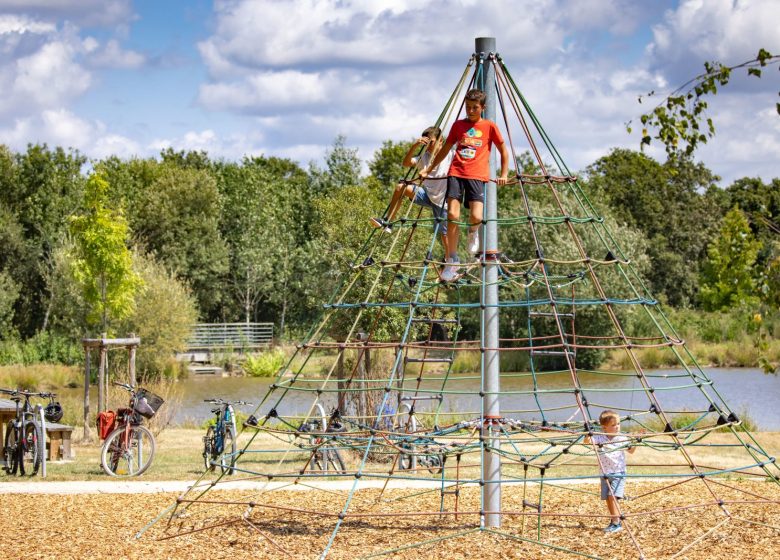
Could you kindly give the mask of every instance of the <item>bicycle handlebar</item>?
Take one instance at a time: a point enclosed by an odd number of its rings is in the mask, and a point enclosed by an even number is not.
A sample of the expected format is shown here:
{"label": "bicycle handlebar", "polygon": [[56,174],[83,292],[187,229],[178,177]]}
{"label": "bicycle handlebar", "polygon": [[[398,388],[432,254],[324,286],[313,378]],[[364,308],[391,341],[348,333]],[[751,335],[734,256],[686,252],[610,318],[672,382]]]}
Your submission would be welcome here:
{"label": "bicycle handlebar", "polygon": [[8,389],[0,388],[0,392],[14,396],[18,395],[22,395],[26,397],[33,397],[37,396],[43,398],[52,398],[56,397],[56,393],[46,392],[35,392],[18,389]]}
{"label": "bicycle handlebar", "polygon": [[129,392],[133,392],[135,391],[135,387],[131,385],[119,382],[114,381],[112,384],[123,388],[129,391]]}
{"label": "bicycle handlebar", "polygon": [[225,404],[246,405],[251,405],[254,403],[243,401],[226,401],[220,398],[213,398],[211,399],[204,399],[203,402],[213,404]]}

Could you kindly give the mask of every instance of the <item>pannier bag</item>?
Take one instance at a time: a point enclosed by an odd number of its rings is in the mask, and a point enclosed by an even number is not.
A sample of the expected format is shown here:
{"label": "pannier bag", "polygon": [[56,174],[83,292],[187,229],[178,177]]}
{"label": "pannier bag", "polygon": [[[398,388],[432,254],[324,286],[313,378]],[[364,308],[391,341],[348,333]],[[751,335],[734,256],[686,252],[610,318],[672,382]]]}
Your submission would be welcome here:
{"label": "pannier bag", "polygon": [[107,410],[99,413],[97,416],[96,423],[99,436],[101,440],[105,440],[108,435],[114,430],[116,422],[116,412],[112,410]]}

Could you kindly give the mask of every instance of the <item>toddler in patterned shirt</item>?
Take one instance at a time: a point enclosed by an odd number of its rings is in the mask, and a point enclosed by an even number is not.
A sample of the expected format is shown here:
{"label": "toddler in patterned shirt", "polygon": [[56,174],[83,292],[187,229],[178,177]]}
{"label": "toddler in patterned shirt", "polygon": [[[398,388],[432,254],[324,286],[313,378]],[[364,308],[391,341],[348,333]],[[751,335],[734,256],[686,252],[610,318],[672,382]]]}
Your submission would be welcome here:
{"label": "toddler in patterned shirt", "polygon": [[601,474],[601,499],[605,500],[612,521],[603,531],[610,533],[621,531],[622,528],[617,500],[624,498],[624,493],[626,469],[626,461],[625,452],[633,454],[637,448],[630,445],[631,439],[626,435],[620,433],[620,415],[613,410],[605,410],[600,414],[599,421],[603,434],[595,434],[585,439],[585,443],[593,443],[597,448],[597,453]]}

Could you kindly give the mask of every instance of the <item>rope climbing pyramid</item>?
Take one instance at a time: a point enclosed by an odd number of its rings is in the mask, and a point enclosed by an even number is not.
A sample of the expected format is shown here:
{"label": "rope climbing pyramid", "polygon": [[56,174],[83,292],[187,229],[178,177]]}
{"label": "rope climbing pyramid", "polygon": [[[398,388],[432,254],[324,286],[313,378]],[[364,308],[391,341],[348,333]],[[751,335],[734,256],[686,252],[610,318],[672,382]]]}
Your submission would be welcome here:
{"label": "rope climbing pyramid", "polygon": [[[411,202],[388,227],[373,230],[318,319],[243,427],[236,454],[227,453],[186,492],[141,531],[163,539],[216,534],[274,556],[335,558],[483,556],[498,542],[510,542],[519,556],[536,557],[544,553],[600,558],[680,557],[722,541],[724,532],[746,530],[779,540],[780,469],[723,399],[662,312],[627,255],[556,150],[490,40],[481,38],[436,124],[446,132],[462,110],[463,92],[473,87],[485,91],[511,155],[528,148],[533,162],[515,161],[513,179],[504,187],[487,186],[486,214],[480,229],[481,247],[452,283],[439,279],[445,264],[439,239],[443,221]],[[608,513],[599,494],[616,495],[604,458],[610,434],[598,420],[607,409],[620,418],[622,450],[629,452],[627,472],[618,476],[626,495]],[[643,367],[642,352],[648,349],[674,354],[679,367],[661,373]],[[605,351],[625,353],[626,371],[605,371],[597,366]],[[617,516],[622,533],[606,538],[602,528]]]}

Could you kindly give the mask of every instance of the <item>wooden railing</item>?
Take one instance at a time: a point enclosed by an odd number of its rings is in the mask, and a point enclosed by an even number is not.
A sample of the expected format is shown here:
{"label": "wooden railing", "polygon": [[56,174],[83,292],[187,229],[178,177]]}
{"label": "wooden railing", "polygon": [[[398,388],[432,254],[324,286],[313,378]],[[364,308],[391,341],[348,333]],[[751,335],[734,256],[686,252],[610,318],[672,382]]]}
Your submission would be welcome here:
{"label": "wooden railing", "polygon": [[274,323],[200,323],[195,325],[193,332],[187,344],[187,351],[231,348],[236,350],[256,348],[268,345],[272,342]]}

